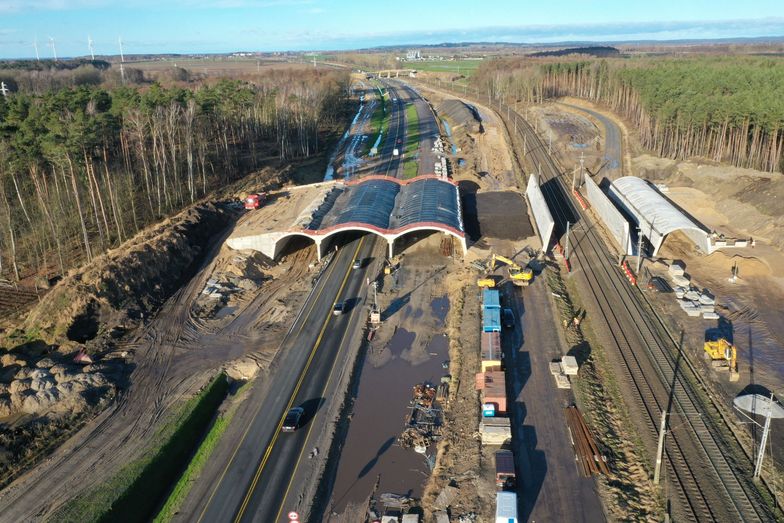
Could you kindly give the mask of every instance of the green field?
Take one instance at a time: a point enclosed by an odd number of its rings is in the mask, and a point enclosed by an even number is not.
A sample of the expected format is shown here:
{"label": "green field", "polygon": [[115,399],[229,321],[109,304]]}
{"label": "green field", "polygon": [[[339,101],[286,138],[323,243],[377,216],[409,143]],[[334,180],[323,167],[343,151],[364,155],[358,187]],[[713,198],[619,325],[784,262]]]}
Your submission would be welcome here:
{"label": "green field", "polygon": [[450,60],[439,61],[432,61],[412,62],[405,64],[419,71],[434,72],[445,72],[465,75],[466,76],[471,76],[483,61],[481,60]]}
{"label": "green field", "polygon": [[403,167],[403,178],[408,179],[416,176],[418,169],[418,152],[420,136],[418,116],[415,104],[409,103],[406,107],[405,117],[406,119],[406,140],[404,152]]}

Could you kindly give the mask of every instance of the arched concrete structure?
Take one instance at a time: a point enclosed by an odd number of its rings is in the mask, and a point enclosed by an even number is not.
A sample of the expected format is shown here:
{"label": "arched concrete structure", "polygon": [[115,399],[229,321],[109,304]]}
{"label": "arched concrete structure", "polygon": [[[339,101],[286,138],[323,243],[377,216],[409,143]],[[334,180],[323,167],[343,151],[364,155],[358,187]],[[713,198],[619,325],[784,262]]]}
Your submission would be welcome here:
{"label": "arched concrete structure", "polygon": [[616,179],[609,187],[608,195],[636,221],[643,235],[650,241],[654,248],[653,256],[657,255],[667,235],[677,230],[682,231],[688,237],[706,254],[710,254],[712,249],[709,239],[709,233],[692,220],[643,179],[631,176]]}
{"label": "arched concrete structure", "polygon": [[[338,234],[348,232],[361,232],[375,234],[387,240],[390,257],[394,254],[394,241],[401,236],[423,230],[445,233],[457,238],[463,249],[464,255],[467,250],[458,185],[453,181],[432,175],[424,175],[408,180],[403,180],[381,175],[375,175],[339,184],[333,184],[329,190],[317,192],[313,200],[308,201],[284,230],[268,229],[264,231],[265,220],[260,219],[244,224],[226,241],[232,249],[252,249],[257,250],[274,259],[294,236],[306,237],[315,242],[319,259],[325,254],[331,238]],[[267,223],[276,223],[276,216],[267,216]]]}
{"label": "arched concrete structure", "polygon": [[[305,238],[311,241],[313,241],[317,248],[319,247],[318,243],[312,235],[301,232],[291,232],[285,234],[277,239],[274,243],[273,252],[271,258],[276,260],[285,247],[289,244],[291,240],[297,237]],[[322,255],[318,254],[319,258]]]}

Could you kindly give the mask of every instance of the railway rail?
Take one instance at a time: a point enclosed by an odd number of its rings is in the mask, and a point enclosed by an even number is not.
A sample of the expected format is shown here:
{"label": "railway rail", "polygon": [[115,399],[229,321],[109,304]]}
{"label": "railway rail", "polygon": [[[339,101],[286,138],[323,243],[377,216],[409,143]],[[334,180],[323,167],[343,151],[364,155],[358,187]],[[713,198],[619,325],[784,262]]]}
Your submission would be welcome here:
{"label": "railway rail", "polygon": [[566,184],[557,167],[533,129],[524,120],[517,125],[532,146],[531,152],[546,181],[542,187],[549,204],[556,212],[556,225],[563,233],[567,220],[578,226],[572,229],[574,246],[570,260],[575,270],[582,270],[590,290],[590,299],[601,313],[599,320],[603,324],[624,364],[624,378],[636,394],[634,400],[643,413],[649,438],[658,436],[661,412],[667,412],[670,419],[676,418],[676,423],[669,422],[665,462],[670,481],[671,494],[676,500],[674,511],[679,520],[702,521],[764,521],[770,517],[754,486],[747,480],[751,475],[731,453],[732,443],[715,422],[714,407],[706,402],[689,376],[692,371],[684,360],[684,354],[645,308],[637,291],[630,286],[585,213],[578,209],[567,195]]}
{"label": "railway rail", "polygon": [[[640,292],[632,287],[618,268],[615,256],[611,255],[587,215],[577,207],[568,195],[568,183],[534,130],[521,116],[507,105],[488,98],[488,105],[497,107],[511,134],[513,128],[527,145],[527,157],[538,169],[542,178],[542,190],[554,215],[557,232],[564,233],[567,221],[572,224],[572,249],[570,257],[574,271],[582,274],[590,293],[584,297],[599,313],[594,320],[607,335],[610,346],[619,357],[623,368],[622,378],[632,394],[630,408],[639,415],[644,425],[641,435],[649,445],[657,439],[661,412],[668,412],[668,427],[664,465],[667,482],[668,509],[678,520],[699,521],[772,521],[773,516],[752,481],[748,461],[714,406],[700,386],[698,378],[676,340],[672,338]],[[483,96],[473,92],[475,99]],[[463,95],[469,96],[467,87]]]}

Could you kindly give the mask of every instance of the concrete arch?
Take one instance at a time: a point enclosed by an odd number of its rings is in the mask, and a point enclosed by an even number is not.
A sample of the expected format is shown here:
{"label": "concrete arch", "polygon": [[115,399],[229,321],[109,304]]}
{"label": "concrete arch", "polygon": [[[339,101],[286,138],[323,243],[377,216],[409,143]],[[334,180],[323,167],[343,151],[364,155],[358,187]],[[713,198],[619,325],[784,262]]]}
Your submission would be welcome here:
{"label": "concrete arch", "polygon": [[351,226],[344,226],[333,229],[322,235],[315,235],[314,237],[317,246],[319,259],[326,254],[326,249],[329,245],[329,239],[341,233],[352,232],[364,232],[376,235],[384,239],[389,243],[390,239],[384,232],[370,227],[357,224],[357,225],[352,224]]}
{"label": "concrete arch", "polygon": [[708,254],[712,252],[708,231],[701,227],[680,209],[656,190],[645,180],[631,176],[627,176],[618,179],[611,183],[608,192],[609,197],[630,216],[634,219],[643,234],[650,242],[654,249],[653,256],[657,255],[666,237],[674,231],[681,231],[701,249],[704,253]]}
{"label": "concrete arch", "polygon": [[465,236],[443,227],[438,227],[426,225],[422,226],[416,226],[408,228],[406,230],[399,232],[394,235],[389,243],[389,253],[390,257],[394,256],[394,242],[398,239],[410,234],[421,231],[440,232],[449,235],[458,240],[458,241],[462,248],[464,257],[467,251],[467,246]]}
{"label": "concrete arch", "polygon": [[301,238],[305,238],[313,242],[318,250],[318,243],[312,235],[300,232],[290,232],[285,234],[277,239],[275,242],[271,258],[276,260],[285,247],[289,244],[291,240],[298,237]]}

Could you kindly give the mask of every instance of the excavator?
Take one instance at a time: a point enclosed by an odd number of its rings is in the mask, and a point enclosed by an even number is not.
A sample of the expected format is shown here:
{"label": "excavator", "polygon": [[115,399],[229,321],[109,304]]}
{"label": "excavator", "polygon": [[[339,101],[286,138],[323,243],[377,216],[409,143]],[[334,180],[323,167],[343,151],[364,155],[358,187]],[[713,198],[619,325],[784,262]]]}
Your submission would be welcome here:
{"label": "excavator", "polygon": [[496,267],[496,262],[501,262],[506,264],[509,277],[513,284],[517,286],[528,286],[531,282],[533,278],[533,270],[528,267],[523,268],[512,260],[501,255],[493,254],[489,266],[489,272],[493,272]]}
{"label": "excavator", "polygon": [[724,338],[719,338],[716,340],[709,340],[704,343],[705,358],[710,360],[713,368],[720,370],[729,370],[729,381],[733,382],[738,381],[739,377],[737,358],[737,351],[736,347]]}

